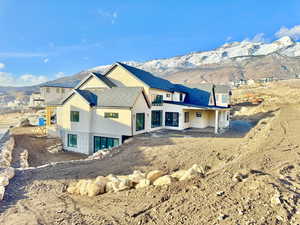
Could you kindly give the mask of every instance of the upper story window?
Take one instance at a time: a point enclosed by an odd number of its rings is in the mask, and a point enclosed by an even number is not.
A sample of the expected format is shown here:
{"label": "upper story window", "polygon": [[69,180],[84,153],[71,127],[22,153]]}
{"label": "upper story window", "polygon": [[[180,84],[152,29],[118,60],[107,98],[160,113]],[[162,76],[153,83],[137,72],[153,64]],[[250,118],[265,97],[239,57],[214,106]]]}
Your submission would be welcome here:
{"label": "upper story window", "polygon": [[73,122],[79,122],[79,111],[71,111],[70,114],[70,121]]}
{"label": "upper story window", "polygon": [[200,112],[196,112],[196,117],[201,118],[202,117],[202,113]]}
{"label": "upper story window", "polygon": [[104,117],[107,118],[119,118],[119,113],[107,112],[105,112]]}
{"label": "upper story window", "polygon": [[181,103],[183,100],[183,94],[181,92],[179,98]]}
{"label": "upper story window", "polygon": [[222,103],[228,103],[228,95],[224,94],[222,96]]}
{"label": "upper story window", "polygon": [[163,95],[152,95],[152,105],[161,106],[163,103]]}
{"label": "upper story window", "polygon": [[170,98],[171,96],[168,92],[166,95],[167,98]]}
{"label": "upper story window", "polygon": [[47,94],[48,93],[50,93],[50,88],[48,86],[46,89]]}

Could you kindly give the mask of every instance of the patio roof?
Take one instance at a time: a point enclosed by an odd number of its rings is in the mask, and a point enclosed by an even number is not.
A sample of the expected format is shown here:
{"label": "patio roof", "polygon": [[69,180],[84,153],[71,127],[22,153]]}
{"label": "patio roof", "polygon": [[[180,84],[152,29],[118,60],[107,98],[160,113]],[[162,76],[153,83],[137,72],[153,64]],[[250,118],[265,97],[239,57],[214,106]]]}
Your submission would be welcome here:
{"label": "patio roof", "polygon": [[183,102],[168,101],[164,101],[164,103],[169,104],[179,105],[185,107],[183,108],[193,109],[197,109],[214,110],[229,110],[232,108],[228,107],[214,106],[203,106],[192,104],[187,103]]}

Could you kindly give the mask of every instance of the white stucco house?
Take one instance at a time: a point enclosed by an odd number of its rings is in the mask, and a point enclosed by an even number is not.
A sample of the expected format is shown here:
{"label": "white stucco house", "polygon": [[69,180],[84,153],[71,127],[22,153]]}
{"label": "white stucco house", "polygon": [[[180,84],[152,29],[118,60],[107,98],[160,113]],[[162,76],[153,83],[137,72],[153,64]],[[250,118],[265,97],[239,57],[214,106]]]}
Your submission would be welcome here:
{"label": "white stucco house", "polygon": [[103,74],[95,73],[92,72],[75,86],[70,94],[61,101],[56,103],[48,104],[49,109],[54,110],[57,118],[56,124],[51,125],[47,122],[49,132],[55,133],[62,138],[66,150],[78,152],[87,154],[91,154],[99,150],[120,145],[126,138],[143,133],[153,131],[159,129],[166,129],[181,130],[189,128],[196,128],[200,129],[209,127],[213,127],[216,133],[229,126],[230,115],[230,89],[225,86],[219,86],[207,84],[190,87],[178,84],[174,84],[168,81],[155,76],[149,72],[121,63],[117,62]]}

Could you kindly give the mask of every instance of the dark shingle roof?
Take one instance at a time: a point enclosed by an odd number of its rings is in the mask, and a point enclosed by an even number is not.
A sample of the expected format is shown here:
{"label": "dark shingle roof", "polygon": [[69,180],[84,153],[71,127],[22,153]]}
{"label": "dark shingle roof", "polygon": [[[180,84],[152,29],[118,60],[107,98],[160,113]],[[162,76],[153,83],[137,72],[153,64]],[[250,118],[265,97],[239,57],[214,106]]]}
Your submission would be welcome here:
{"label": "dark shingle roof", "polygon": [[145,83],[152,88],[160,89],[173,92],[174,85],[169,81],[155,76],[149,72],[127,65],[123,63],[118,62],[117,64],[121,65],[122,66],[137,77],[139,79]]}
{"label": "dark shingle roof", "polygon": [[230,91],[230,87],[226,85],[215,85],[215,93],[224,94],[228,94]]}
{"label": "dark shingle roof", "polygon": [[142,93],[143,89],[142,87],[114,87],[110,88],[105,88],[101,89],[101,88],[96,89],[76,90],[76,91],[86,99],[90,104],[94,106],[105,107],[131,107],[135,104],[136,100],[141,93]]}
{"label": "dark shingle roof", "polygon": [[95,76],[105,83],[108,87],[116,87],[116,84],[115,84],[109,79],[103,75],[99,73],[93,72],[92,72]]}
{"label": "dark shingle roof", "polygon": [[74,81],[63,82],[55,83],[49,82],[42,85],[40,86],[43,87],[54,87],[69,88],[74,88],[79,82],[80,84],[80,80],[76,80]]}

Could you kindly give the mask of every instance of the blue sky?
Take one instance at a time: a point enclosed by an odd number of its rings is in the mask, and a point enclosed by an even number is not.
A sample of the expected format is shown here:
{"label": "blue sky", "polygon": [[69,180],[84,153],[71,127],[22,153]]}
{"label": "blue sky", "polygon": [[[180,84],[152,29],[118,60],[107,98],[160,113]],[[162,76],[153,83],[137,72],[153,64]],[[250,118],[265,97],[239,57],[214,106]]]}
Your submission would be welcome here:
{"label": "blue sky", "polygon": [[300,37],[300,6],[300,0],[281,1],[261,0],[218,0],[204,1],[196,0],[180,1],[112,0],[108,1],[94,0],[0,0],[0,86],[13,85],[31,85],[65,75],[70,75],[95,66],[110,64],[116,61],[127,61],[132,60],[143,61],[158,58],[165,58],[188,53],[194,51],[210,50],[228,42],[254,38],[262,40],[272,41],[277,38],[275,34],[283,27],[282,33],[288,34],[296,39]]}

